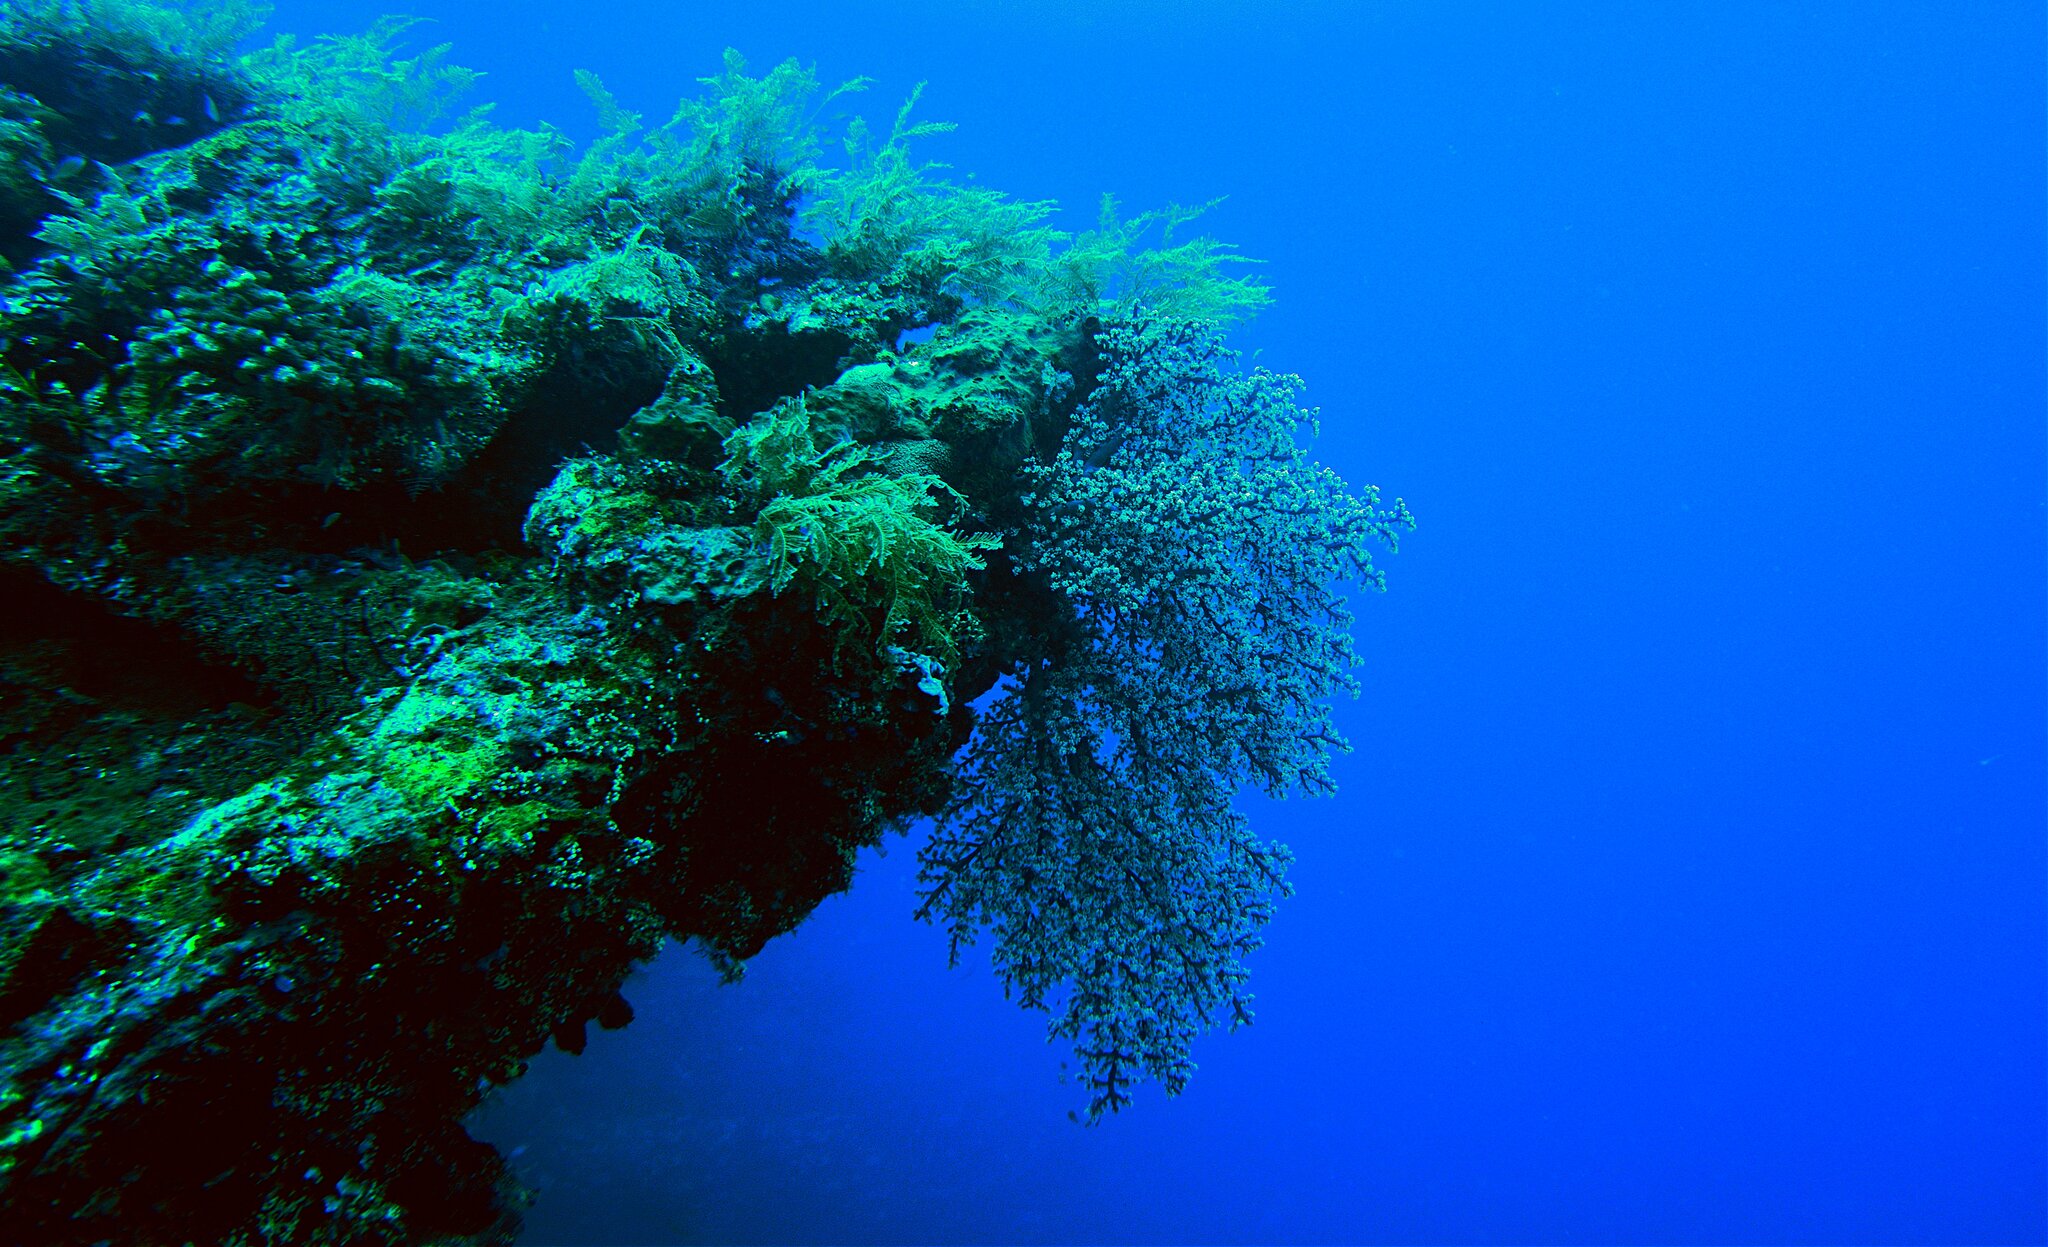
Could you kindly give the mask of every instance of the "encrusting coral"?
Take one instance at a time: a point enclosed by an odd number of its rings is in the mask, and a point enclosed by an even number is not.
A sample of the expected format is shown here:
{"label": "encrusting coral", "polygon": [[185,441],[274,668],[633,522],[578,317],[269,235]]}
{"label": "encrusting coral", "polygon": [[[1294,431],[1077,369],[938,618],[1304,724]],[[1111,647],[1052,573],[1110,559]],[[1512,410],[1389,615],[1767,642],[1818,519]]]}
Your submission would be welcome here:
{"label": "encrusting coral", "polygon": [[547,1042],[580,1052],[587,1024],[625,1025],[624,976],[671,938],[691,939],[730,972],[849,881],[859,851],[929,815],[922,908],[961,947],[990,930],[998,975],[1080,1053],[1090,1119],[1123,1106],[1141,1077],[1180,1091],[1196,1034],[1250,1019],[1243,960],[1285,884],[1286,851],[1257,837],[1231,803],[1236,790],[1329,792],[1330,696],[1355,686],[1343,582],[1378,587],[1372,556],[1412,521],[1306,458],[1294,379],[1241,367],[1221,336],[1267,298],[1181,210],[1102,220],[1078,238],[1049,227],[1051,207],[948,181],[911,146],[943,128],[901,112],[882,141],[854,122],[829,163],[812,74],[791,62],[755,78],[735,54],[667,124],[651,129],[583,74],[606,135],[580,152],[553,130],[512,131],[452,105],[474,79],[437,50],[398,59],[399,21],[355,37],[239,52],[262,16],[252,6],[141,0],[25,0],[0,13],[0,582],[0,1028],[0,1222],[21,1242],[501,1242],[516,1231],[521,1188],[461,1119]]}

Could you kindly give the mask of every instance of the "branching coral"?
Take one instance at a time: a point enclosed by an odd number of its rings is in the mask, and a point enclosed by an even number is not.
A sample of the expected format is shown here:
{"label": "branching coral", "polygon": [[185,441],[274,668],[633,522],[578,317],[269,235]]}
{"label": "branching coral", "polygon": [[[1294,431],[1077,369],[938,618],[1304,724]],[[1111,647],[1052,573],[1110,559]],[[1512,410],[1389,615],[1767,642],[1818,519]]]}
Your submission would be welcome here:
{"label": "branching coral", "polygon": [[1258,840],[1231,799],[1244,782],[1274,794],[1331,792],[1327,754],[1345,745],[1332,726],[1327,698],[1354,686],[1350,616],[1337,583],[1382,584],[1370,551],[1413,522],[1402,504],[1381,508],[1372,489],[1354,496],[1332,472],[1306,461],[1295,434],[1312,416],[1296,408],[1294,378],[1238,371],[1212,328],[1189,321],[1112,321],[1094,338],[1102,368],[1057,454],[1024,470],[1022,573],[1042,576],[1049,590],[1041,646],[979,727],[963,761],[965,780],[923,856],[923,915],[947,923],[956,959],[979,927],[994,929],[996,968],[1026,1006],[1053,1010],[1052,1033],[1078,1044],[1092,1118],[1126,1104],[1131,1081],[1144,1073],[1178,1093],[1192,1068],[1188,1045],[1201,1029],[1251,1020],[1243,963],[1284,884],[1285,850]]}

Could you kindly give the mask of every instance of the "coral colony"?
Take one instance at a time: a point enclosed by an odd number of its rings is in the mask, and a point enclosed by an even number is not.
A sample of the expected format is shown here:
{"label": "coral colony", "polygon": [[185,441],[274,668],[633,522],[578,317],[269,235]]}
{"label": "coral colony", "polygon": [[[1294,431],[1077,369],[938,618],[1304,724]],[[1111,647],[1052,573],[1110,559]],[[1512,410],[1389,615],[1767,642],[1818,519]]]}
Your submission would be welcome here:
{"label": "coral colony", "polygon": [[1120,217],[1073,236],[1047,226],[1052,207],[947,180],[912,147],[943,127],[901,111],[885,135],[854,122],[822,134],[817,81],[793,62],[755,78],[736,54],[665,124],[650,127],[583,74],[605,135],[587,148],[453,108],[475,77],[432,52],[399,58],[403,26],[241,55],[261,15],[247,6],[33,0],[0,13],[0,600],[5,600],[0,803],[0,1221],[10,1242],[389,1243],[510,1240],[523,1192],[461,1119],[548,1042],[580,1052],[587,1024],[626,1025],[625,975],[671,939],[691,939],[730,972],[849,881],[859,851],[927,816],[920,911],[962,948],[984,933],[1000,979],[1077,1051],[1088,1119],[1124,1107],[1136,1081],[1181,1090],[1198,1033],[1250,1019],[1244,960],[1285,885],[1286,851],[1251,832],[1233,794],[1330,791],[1331,695],[1354,686],[1345,585],[1379,585],[1369,550],[1392,547],[1410,515],[1308,460],[1295,379],[1242,366],[1220,338],[1268,297],[1181,210]]}

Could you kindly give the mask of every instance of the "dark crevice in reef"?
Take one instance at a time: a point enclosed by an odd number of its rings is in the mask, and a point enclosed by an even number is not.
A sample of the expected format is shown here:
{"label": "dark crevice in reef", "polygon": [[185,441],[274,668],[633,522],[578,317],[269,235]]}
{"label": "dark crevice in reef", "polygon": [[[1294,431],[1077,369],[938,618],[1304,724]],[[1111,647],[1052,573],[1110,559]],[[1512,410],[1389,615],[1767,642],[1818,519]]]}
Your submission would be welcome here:
{"label": "dark crevice in reef", "polygon": [[[179,817],[272,771],[310,740],[311,726],[286,713],[279,689],[230,662],[205,653],[193,637],[174,624],[118,613],[102,600],[56,587],[27,569],[0,567],[0,688],[0,843],[16,846],[11,856],[0,849],[0,882],[24,886],[69,876],[95,853],[112,852],[171,833]],[[63,838],[40,839],[35,832],[42,827],[64,827]]]}
{"label": "dark crevice in reef", "polygon": [[851,341],[843,335],[825,332],[790,333],[784,324],[773,321],[758,330],[727,335],[708,344],[707,361],[720,382],[719,414],[740,423],[781,399],[802,393],[809,388],[827,386],[838,377]]}
{"label": "dark crevice in reef", "polygon": [[15,40],[0,48],[0,83],[15,93],[0,100],[0,125],[32,126],[36,141],[8,154],[13,167],[1,175],[0,220],[0,257],[19,267],[42,249],[30,235],[36,222],[61,206],[60,193],[88,196],[105,185],[100,166],[116,166],[154,152],[185,144],[216,131],[249,105],[247,86],[239,75],[200,59],[187,60],[176,73],[163,73],[162,49],[122,45],[117,32],[98,30],[81,42],[72,31],[62,38],[52,29],[44,37]]}
{"label": "dark crevice in reef", "polygon": [[34,664],[36,683],[47,690],[67,692],[102,709],[155,718],[186,718],[239,704],[257,711],[274,701],[274,691],[234,667],[205,660],[187,638],[169,626],[114,614],[102,603],[59,589],[26,569],[0,567],[0,598],[7,606],[0,614],[0,666],[10,673],[0,695],[16,696],[24,665]]}
{"label": "dark crevice in reef", "polygon": [[0,984],[0,1030],[10,1029],[42,1010],[95,969],[119,963],[129,928],[115,919],[88,924],[63,907],[24,908],[7,915],[7,941],[15,950]]}
{"label": "dark crevice in reef", "polygon": [[[483,448],[445,488],[401,499],[388,490],[354,508],[371,522],[382,520],[391,530],[377,533],[375,543],[393,539],[409,550],[480,552],[487,549],[518,550],[524,547],[521,525],[536,493],[551,480],[565,459],[611,449],[626,418],[660,397],[666,375],[646,361],[616,361],[611,372],[586,362],[545,375]],[[605,383],[591,384],[592,375],[605,375]]]}
{"label": "dark crevice in reef", "polygon": [[153,152],[186,144],[218,130],[251,103],[247,85],[234,70],[196,58],[184,61],[175,73],[163,73],[162,51],[143,45],[123,46],[115,31],[102,30],[98,39],[57,38],[13,40],[0,50],[0,80],[49,114],[39,133],[59,159],[74,157],[116,165]]}

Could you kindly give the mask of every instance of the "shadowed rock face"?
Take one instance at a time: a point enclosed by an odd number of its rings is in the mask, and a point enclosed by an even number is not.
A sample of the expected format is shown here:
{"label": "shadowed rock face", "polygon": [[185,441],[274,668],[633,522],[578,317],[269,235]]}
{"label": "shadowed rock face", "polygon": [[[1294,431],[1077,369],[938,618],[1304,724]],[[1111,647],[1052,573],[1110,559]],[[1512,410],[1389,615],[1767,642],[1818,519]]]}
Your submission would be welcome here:
{"label": "shadowed rock face", "polygon": [[[396,1242],[510,1238],[521,1196],[494,1151],[467,1138],[460,1119],[550,1040],[580,1051],[587,1023],[625,1025],[624,975],[671,938],[691,938],[732,969],[850,880],[855,852],[939,803],[968,722],[883,608],[902,586],[822,583],[800,550],[777,557],[756,523],[764,502],[804,491],[821,447],[805,430],[771,465],[721,443],[764,412],[837,379],[864,311],[842,294],[827,325],[802,301],[823,257],[790,235],[795,185],[771,169],[724,183],[670,151],[674,183],[636,202],[616,169],[572,199],[489,131],[462,142],[421,137],[395,115],[461,83],[428,63],[395,69],[386,99],[334,90],[351,67],[384,66],[383,37],[238,62],[218,32],[158,21],[177,9],[137,5],[124,27],[31,6],[0,22],[0,134],[25,177],[0,187],[0,338],[7,620],[0,632],[0,937],[0,1219],[23,1241]],[[936,477],[885,474],[865,503],[928,551],[952,546]],[[914,586],[935,609],[964,611],[973,556],[960,546],[946,582]],[[483,223],[472,205],[524,193],[528,210]],[[900,312],[877,284],[870,339]],[[763,311],[756,288],[773,280],[786,312]]]}
{"label": "shadowed rock face", "polygon": [[[890,636],[843,636],[822,625],[800,575],[775,594],[745,498],[719,477],[723,437],[764,409],[836,377],[845,334],[717,310],[748,299],[744,269],[698,267],[738,238],[619,239],[560,203],[523,221],[528,248],[449,232],[444,249],[385,250],[397,200],[436,225],[463,179],[538,177],[484,153],[425,188],[393,181],[449,148],[295,93],[341,67],[315,58],[246,65],[135,29],[65,27],[55,11],[0,26],[10,142],[42,163],[4,206],[6,408],[4,679],[0,916],[0,1218],[24,1241],[396,1242],[509,1238],[520,1198],[494,1151],[467,1138],[460,1119],[549,1040],[580,1051],[586,1023],[625,1025],[624,975],[671,938],[692,938],[733,968],[849,881],[854,852],[938,801],[965,724],[888,655]],[[667,391],[707,413],[643,453],[562,463]],[[537,492],[556,507],[541,550],[520,537]],[[177,132],[128,120],[175,98],[191,125]],[[796,272],[783,204],[776,264]]]}

